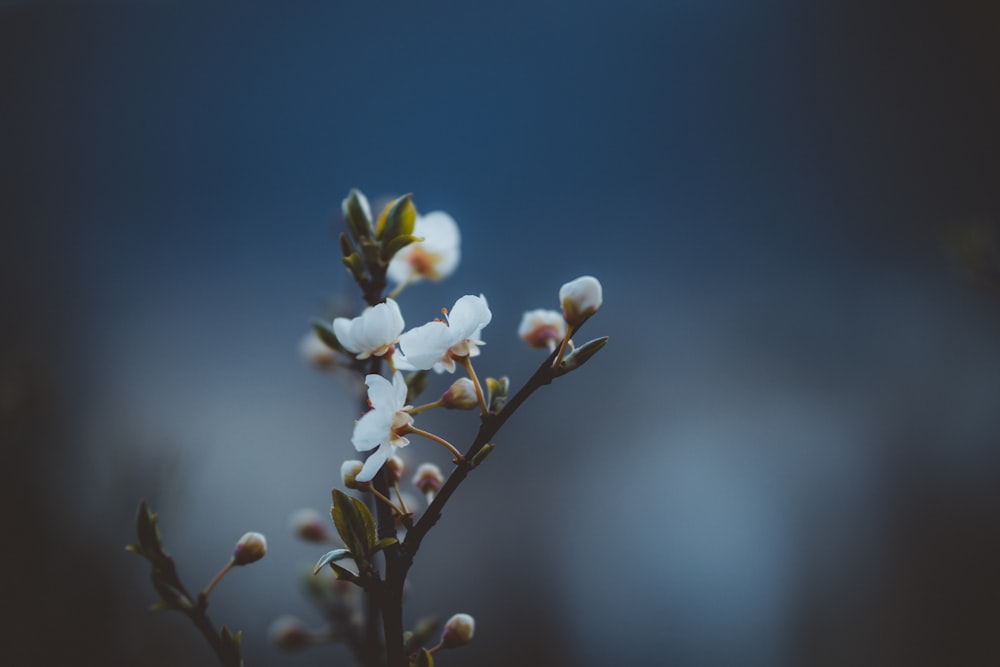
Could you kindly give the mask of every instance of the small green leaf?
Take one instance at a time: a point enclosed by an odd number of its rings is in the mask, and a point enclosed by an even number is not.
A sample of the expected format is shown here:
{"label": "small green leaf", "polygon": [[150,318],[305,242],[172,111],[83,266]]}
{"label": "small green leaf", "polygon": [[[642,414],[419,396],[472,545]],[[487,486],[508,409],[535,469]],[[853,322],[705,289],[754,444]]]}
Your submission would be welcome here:
{"label": "small green leaf", "polygon": [[414,664],[418,667],[434,667],[434,661],[431,653],[425,648],[421,648],[419,652],[416,655],[416,661]]}
{"label": "small green leaf", "polygon": [[332,329],[325,323],[315,319],[311,324],[318,338],[328,347],[343,354],[349,354],[340,343]]}
{"label": "small green leaf", "polygon": [[360,256],[356,253],[342,258],[342,262],[355,280],[356,281],[361,282],[364,278],[364,268]]}
{"label": "small green leaf", "polygon": [[333,503],[331,514],[339,534],[346,547],[355,555],[355,560],[361,568],[361,562],[376,544],[376,527],[375,520],[367,506],[362,502],[342,492],[338,489],[332,489]]}
{"label": "small green leaf", "polygon": [[373,548],[369,555],[371,555],[381,550],[398,543],[397,538],[393,537],[388,537],[378,541],[378,542]]}
{"label": "small green leaf", "polygon": [[356,584],[358,584],[359,580],[357,575],[349,570],[335,563],[329,563],[334,572],[338,580],[346,580]]}
{"label": "small green leaf", "polygon": [[412,202],[412,195],[408,194],[393,201],[389,206],[385,214],[385,221],[380,233],[376,232],[378,238],[382,243],[384,248],[391,241],[400,236],[411,235],[413,232],[417,215],[416,209]]}
{"label": "small green leaf", "polygon": [[346,549],[336,549],[328,552],[321,557],[317,563],[313,571],[314,576],[325,566],[333,562],[347,558],[353,559],[354,557],[350,551]]}
{"label": "small green leaf", "polygon": [[427,388],[429,371],[425,370],[421,370],[411,374],[406,379],[407,388],[408,386],[406,401],[407,404],[413,404],[415,399]]}
{"label": "small green leaf", "polygon": [[487,402],[490,412],[494,414],[500,412],[505,404],[509,390],[509,378],[505,376],[498,379],[490,378],[486,378],[487,398]]}
{"label": "small green leaf", "polygon": [[471,462],[471,466],[474,468],[482,464],[496,446],[491,443],[487,443],[475,454]]}
{"label": "small green leaf", "polygon": [[340,247],[343,257],[348,257],[358,252],[356,248],[346,233],[342,232],[339,236]]}
{"label": "small green leaf", "polygon": [[352,189],[341,205],[346,224],[352,235],[359,242],[363,239],[373,237],[372,225],[367,208],[367,201],[362,193],[356,189]]}
{"label": "small green leaf", "polygon": [[421,237],[417,237],[410,234],[395,237],[384,246],[383,245],[382,256],[383,261],[388,262],[393,258],[398,251],[412,243],[425,240]]}
{"label": "small green leaf", "polygon": [[554,375],[556,377],[566,374],[578,368],[588,361],[602,349],[608,343],[608,337],[606,336],[588,342],[578,348],[564,359],[555,370]]}
{"label": "small green leaf", "polygon": [[157,516],[150,511],[145,501],[141,501],[138,511],[137,520],[137,535],[139,542],[139,546],[145,551],[151,553],[157,553],[162,552],[162,543],[156,526]]}

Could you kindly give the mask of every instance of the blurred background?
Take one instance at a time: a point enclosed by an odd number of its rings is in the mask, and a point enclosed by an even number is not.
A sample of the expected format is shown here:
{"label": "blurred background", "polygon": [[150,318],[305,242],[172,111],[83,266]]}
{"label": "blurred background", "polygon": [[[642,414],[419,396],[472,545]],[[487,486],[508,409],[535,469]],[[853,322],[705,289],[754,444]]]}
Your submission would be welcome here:
{"label": "blurred background", "polygon": [[[140,497],[160,513],[163,536],[188,586],[196,591],[224,564],[237,537],[251,529],[268,535],[268,558],[227,576],[212,596],[212,619],[244,631],[248,666],[350,664],[342,645],[287,656],[267,642],[267,625],[285,612],[319,624],[298,581],[323,551],[291,537],[286,518],[300,506],[327,510],[357,411],[349,383],[307,367],[298,356],[299,339],[338,293],[354,298],[336,243],[340,200],[355,186],[373,198],[413,191],[419,210],[448,210],[463,230],[463,259],[452,280],[408,288],[400,302],[409,325],[423,323],[464,293],[486,293],[494,314],[477,370],[521,384],[542,358],[515,337],[522,310],[556,306],[559,285],[586,272],[604,282],[605,306],[583,333],[611,336],[611,344],[582,371],[539,392],[504,429],[488,465],[463,486],[424,545],[412,573],[406,620],[467,611],[478,621],[474,645],[439,657],[442,665],[1000,665],[1000,335],[998,10],[983,3],[570,2],[185,4],[137,2],[9,2],[0,7],[0,295],[0,393],[3,655],[5,664],[212,665],[209,649],[180,615],[145,611],[154,598],[145,561],[125,552]],[[425,426],[464,444],[475,430],[473,414],[428,415]],[[411,465],[440,456],[422,441],[405,452]]]}

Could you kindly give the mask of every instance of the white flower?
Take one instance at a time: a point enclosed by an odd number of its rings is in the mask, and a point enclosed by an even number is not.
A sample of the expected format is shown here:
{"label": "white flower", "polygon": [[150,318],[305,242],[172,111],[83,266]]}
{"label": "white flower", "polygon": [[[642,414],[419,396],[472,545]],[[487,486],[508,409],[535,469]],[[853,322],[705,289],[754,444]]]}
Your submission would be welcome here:
{"label": "white flower", "polygon": [[370,482],[385,462],[394,455],[397,449],[410,443],[404,435],[413,421],[413,417],[405,410],[406,406],[407,386],[401,374],[397,370],[391,383],[382,376],[375,374],[368,375],[365,381],[368,387],[368,400],[373,409],[363,415],[355,425],[352,443],[359,452],[374,450],[366,460],[362,469],[356,476],[356,482]]}
{"label": "white flower", "polygon": [[349,351],[355,354],[357,359],[366,359],[371,356],[382,356],[391,352],[404,327],[404,322],[398,306],[393,299],[388,299],[384,302],[367,308],[358,317],[351,319],[341,317],[333,320],[333,330],[339,342]]}
{"label": "white flower", "polygon": [[457,267],[460,257],[460,236],[458,226],[450,215],[441,211],[435,211],[416,218],[413,235],[424,240],[409,244],[396,253],[390,262],[387,271],[388,278],[398,284],[411,283],[424,278],[438,281],[449,276]]}
{"label": "white flower", "polygon": [[425,370],[433,368],[438,373],[455,371],[455,358],[479,356],[478,346],[486,344],[480,339],[482,329],[491,322],[492,315],[484,296],[466,295],[457,300],[450,313],[444,311],[447,322],[436,320],[406,332],[399,338],[399,345],[402,356],[396,360],[396,367],[406,370]]}
{"label": "white flower", "polygon": [[598,310],[602,304],[603,296],[601,283],[595,278],[591,276],[583,276],[565,284],[560,288],[559,295],[564,317],[567,323],[575,327],[581,324]]}
{"label": "white flower", "polygon": [[532,348],[547,348],[551,352],[566,335],[566,324],[562,314],[558,311],[543,309],[538,309],[524,312],[517,334]]}

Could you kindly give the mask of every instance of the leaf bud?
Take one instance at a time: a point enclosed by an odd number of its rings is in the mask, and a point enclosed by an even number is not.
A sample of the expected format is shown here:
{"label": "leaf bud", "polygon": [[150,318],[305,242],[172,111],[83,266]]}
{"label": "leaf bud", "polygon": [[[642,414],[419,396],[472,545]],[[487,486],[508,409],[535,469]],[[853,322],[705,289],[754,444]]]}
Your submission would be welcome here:
{"label": "leaf bud", "polygon": [[452,616],[446,623],[441,637],[440,644],[441,648],[454,648],[465,645],[471,642],[473,638],[475,626],[475,622],[473,617],[467,614],[460,613]]}
{"label": "leaf bud", "polygon": [[239,540],[236,545],[232,555],[232,561],[234,565],[246,565],[257,561],[264,557],[267,550],[266,539],[261,533],[255,532],[246,532]]}
{"label": "leaf bud", "polygon": [[603,290],[600,282],[592,276],[583,276],[565,284],[560,288],[559,296],[564,318],[567,323],[573,327],[578,327],[601,307],[603,300]]}
{"label": "leaf bud", "polygon": [[479,404],[475,389],[474,383],[468,377],[463,377],[454,381],[447,391],[442,395],[440,399],[442,407],[447,409],[468,410],[477,408]]}

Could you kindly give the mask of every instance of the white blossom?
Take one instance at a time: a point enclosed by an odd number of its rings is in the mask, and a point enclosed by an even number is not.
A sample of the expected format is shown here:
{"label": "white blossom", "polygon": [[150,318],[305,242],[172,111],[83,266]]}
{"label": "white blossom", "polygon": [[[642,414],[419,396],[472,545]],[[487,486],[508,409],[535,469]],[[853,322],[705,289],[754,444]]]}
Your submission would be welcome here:
{"label": "white blossom", "polygon": [[336,365],[336,357],[337,353],[323,342],[314,331],[309,331],[301,340],[299,346],[299,352],[304,361],[318,369],[324,370],[332,368]]}
{"label": "white blossom", "polygon": [[397,284],[411,283],[426,278],[436,281],[444,279],[453,273],[460,261],[460,233],[457,225],[450,215],[441,211],[433,211],[416,219],[413,235],[424,240],[409,244],[397,252],[390,262],[387,271],[387,277]]}
{"label": "white blossom", "polygon": [[557,311],[545,309],[538,309],[524,312],[517,334],[531,347],[540,349],[546,348],[552,351],[566,335],[566,323],[562,314]]}
{"label": "white blossom", "polygon": [[382,303],[368,307],[357,317],[350,319],[341,317],[333,320],[333,330],[339,342],[358,359],[366,359],[371,356],[382,356],[391,352],[404,327],[404,322],[397,303],[391,298]]}
{"label": "white blossom", "polygon": [[406,370],[427,370],[432,368],[438,373],[455,371],[455,359],[479,356],[478,347],[485,344],[480,338],[482,330],[491,321],[492,315],[484,296],[466,295],[457,300],[450,312],[444,311],[446,321],[436,320],[406,332],[398,339],[401,356],[396,362],[396,367]]}
{"label": "white blossom", "polygon": [[368,387],[368,400],[373,409],[364,414],[355,426],[351,442],[359,452],[373,450],[356,476],[356,482],[370,482],[385,462],[395,454],[396,450],[409,444],[409,440],[404,436],[413,421],[413,417],[406,411],[407,386],[401,374],[396,371],[391,382],[378,374],[369,374],[365,381]]}

